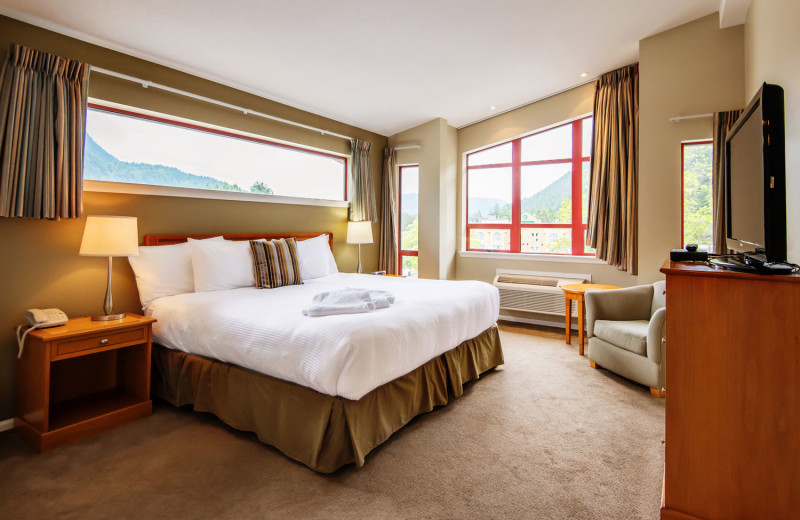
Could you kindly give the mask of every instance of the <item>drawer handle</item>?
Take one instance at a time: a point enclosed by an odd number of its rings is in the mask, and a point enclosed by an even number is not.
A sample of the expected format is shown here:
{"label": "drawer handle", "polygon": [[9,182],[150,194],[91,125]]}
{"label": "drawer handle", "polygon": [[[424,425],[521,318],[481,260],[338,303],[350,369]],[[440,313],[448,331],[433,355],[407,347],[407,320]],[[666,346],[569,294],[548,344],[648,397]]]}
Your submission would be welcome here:
{"label": "drawer handle", "polygon": [[104,340],[103,338],[100,342],[101,345],[104,345],[108,343],[108,339],[106,337]]}

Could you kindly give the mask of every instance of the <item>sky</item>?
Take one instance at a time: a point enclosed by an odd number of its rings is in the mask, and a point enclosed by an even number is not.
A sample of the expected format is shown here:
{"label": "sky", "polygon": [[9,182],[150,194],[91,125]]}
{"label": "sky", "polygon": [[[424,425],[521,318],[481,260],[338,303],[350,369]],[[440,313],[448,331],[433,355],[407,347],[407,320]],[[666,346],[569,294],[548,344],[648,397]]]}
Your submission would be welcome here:
{"label": "sky", "polygon": [[209,176],[248,189],[257,181],[262,181],[278,195],[337,200],[343,200],[344,160],[300,151],[172,125],[90,109],[87,118],[87,132],[102,148],[121,161],[154,164],[175,167],[187,173]]}
{"label": "sky", "polygon": [[[521,158],[522,162],[529,161],[572,158],[572,125],[565,125],[527,137],[522,140]],[[506,167],[473,170],[469,174],[469,197],[482,197],[499,199],[510,203],[512,198],[511,185],[511,167]],[[522,198],[530,196],[542,190],[565,173],[571,171],[571,163],[522,166],[521,193]],[[468,165],[480,165],[510,163],[512,159],[512,145],[510,142],[472,154],[468,158]],[[582,156],[589,156],[592,122],[592,118],[583,121],[582,136]]]}

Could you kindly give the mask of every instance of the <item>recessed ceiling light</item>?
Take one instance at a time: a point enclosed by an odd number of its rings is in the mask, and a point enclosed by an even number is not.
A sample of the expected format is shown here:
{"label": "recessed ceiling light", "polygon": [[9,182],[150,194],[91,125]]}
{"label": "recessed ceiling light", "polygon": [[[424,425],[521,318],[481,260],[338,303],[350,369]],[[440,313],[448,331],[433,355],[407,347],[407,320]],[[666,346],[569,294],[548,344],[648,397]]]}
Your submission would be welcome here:
{"label": "recessed ceiling light", "polygon": [[488,108],[491,110],[496,110],[497,107],[493,105]]}
{"label": "recessed ceiling light", "polygon": [[580,74],[581,77],[585,77],[589,75],[588,74],[587,72],[584,72]]}

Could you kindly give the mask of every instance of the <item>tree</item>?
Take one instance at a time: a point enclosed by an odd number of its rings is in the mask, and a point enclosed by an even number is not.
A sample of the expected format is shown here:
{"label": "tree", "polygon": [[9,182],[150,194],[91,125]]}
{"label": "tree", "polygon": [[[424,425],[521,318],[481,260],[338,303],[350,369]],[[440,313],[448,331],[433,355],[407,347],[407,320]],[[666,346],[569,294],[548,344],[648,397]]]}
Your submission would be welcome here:
{"label": "tree", "polygon": [[705,247],[710,247],[712,243],[712,182],[711,184],[713,146],[709,144],[684,145],[684,209],[684,242],[689,243],[695,243]]}
{"label": "tree", "polygon": [[401,237],[401,249],[412,251],[418,250],[418,217],[415,216],[413,220],[406,228],[402,228]]}
{"label": "tree", "polygon": [[257,181],[250,187],[250,191],[254,193],[270,194],[270,195],[274,194],[273,190],[267,186],[261,181]]}

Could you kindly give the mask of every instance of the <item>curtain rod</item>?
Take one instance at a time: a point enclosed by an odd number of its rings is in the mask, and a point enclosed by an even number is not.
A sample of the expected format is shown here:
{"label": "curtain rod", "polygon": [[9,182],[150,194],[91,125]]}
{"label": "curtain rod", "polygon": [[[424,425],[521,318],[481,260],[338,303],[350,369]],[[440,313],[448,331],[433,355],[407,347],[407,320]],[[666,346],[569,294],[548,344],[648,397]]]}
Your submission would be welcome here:
{"label": "curtain rod", "polygon": [[174,88],[113,71],[98,67],[91,66],[91,71],[115,77],[136,83],[140,83],[143,88],[153,87],[158,89],[223,107],[242,112],[245,115],[253,115],[275,121],[287,124],[328,135],[348,140],[354,139],[352,137],[325,130],[256,111],[210,98]]}
{"label": "curtain rod", "polygon": [[421,149],[421,145],[407,145],[409,146],[404,146],[394,147],[394,150],[404,150],[413,149],[417,150]]}
{"label": "curtain rod", "polygon": [[683,120],[713,117],[714,113],[707,113],[703,114],[684,116],[680,116],[669,118],[669,122],[678,123],[682,122]]}

